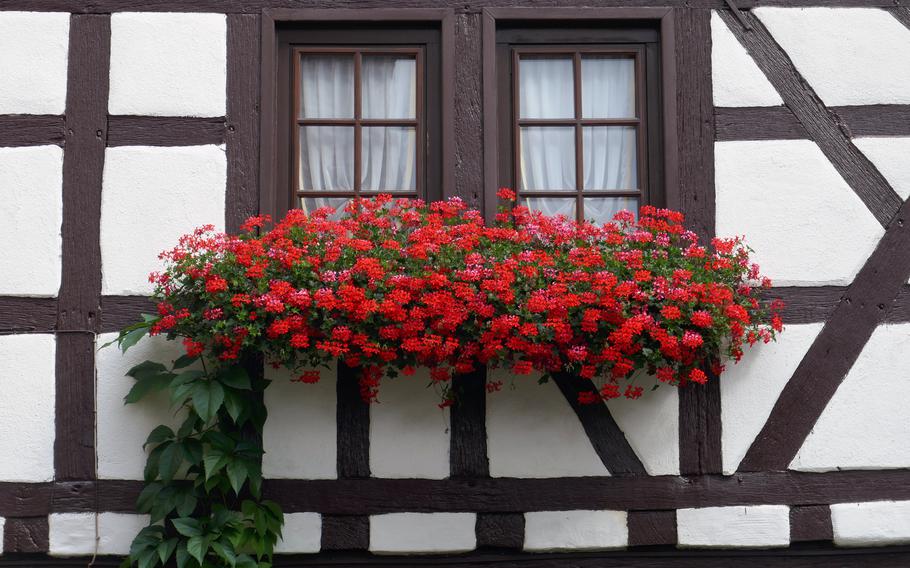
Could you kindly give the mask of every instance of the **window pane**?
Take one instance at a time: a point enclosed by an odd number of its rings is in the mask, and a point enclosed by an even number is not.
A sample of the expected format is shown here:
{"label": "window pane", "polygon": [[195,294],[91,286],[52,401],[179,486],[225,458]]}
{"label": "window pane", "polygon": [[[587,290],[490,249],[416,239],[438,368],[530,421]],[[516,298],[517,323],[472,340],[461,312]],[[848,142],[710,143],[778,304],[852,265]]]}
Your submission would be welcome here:
{"label": "window pane", "polygon": [[637,166],[637,147],[636,126],[599,126],[597,127],[584,127],[582,132],[583,144],[584,178],[584,190],[638,189]]}
{"label": "window pane", "polygon": [[545,215],[550,216],[563,215],[573,221],[576,217],[576,202],[575,198],[553,198],[530,197],[523,198],[523,202],[531,211],[540,211]]}
{"label": "window pane", "polygon": [[343,210],[350,199],[346,198],[314,197],[303,197],[301,200],[301,208],[308,214],[322,207],[332,207],[337,211],[326,218],[336,220],[342,218],[345,214]]}
{"label": "window pane", "polygon": [[519,62],[520,117],[535,119],[575,118],[574,98],[573,62],[571,57],[522,57]]}
{"label": "window pane", "polygon": [[635,82],[634,59],[626,58],[595,56],[584,56],[581,63],[582,75],[582,118],[628,118],[635,117]]}
{"label": "window pane", "polygon": [[365,191],[416,191],[416,133],[413,127],[364,127],[362,131],[362,160],[361,189]]}
{"label": "window pane", "polygon": [[634,197],[617,197],[613,198],[585,198],[583,202],[584,219],[600,224],[611,221],[614,215],[621,210],[630,210],[637,218],[638,208],[638,198]]}
{"label": "window pane", "polygon": [[378,55],[362,56],[362,117],[370,119],[412,119],[416,117],[416,60],[412,57]]}
{"label": "window pane", "polygon": [[300,79],[300,101],[299,118],[354,118],[354,72],[353,55],[316,55],[308,54],[301,56]]}
{"label": "window pane", "polygon": [[299,128],[300,152],[300,169],[299,189],[315,191],[354,190],[354,127],[308,126]]}
{"label": "window pane", "polygon": [[521,154],[520,159],[520,190],[559,190],[576,191],[575,146],[574,127],[522,127],[520,133]]}

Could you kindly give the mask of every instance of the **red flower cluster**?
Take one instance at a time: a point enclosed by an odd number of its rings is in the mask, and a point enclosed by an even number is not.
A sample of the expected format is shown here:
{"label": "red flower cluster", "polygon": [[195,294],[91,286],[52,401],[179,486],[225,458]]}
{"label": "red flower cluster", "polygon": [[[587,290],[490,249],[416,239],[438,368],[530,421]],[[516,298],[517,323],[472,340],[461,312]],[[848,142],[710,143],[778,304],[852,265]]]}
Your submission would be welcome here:
{"label": "red flower cluster", "polygon": [[[738,360],[745,344],[771,340],[782,325],[774,306],[766,310],[753,295],[753,286],[771,286],[759,273],[741,239],[714,239],[710,248],[699,245],[696,235],[684,229],[680,212],[643,206],[638,220],[626,210],[602,226],[543,216],[520,206],[501,210],[493,226],[486,226],[480,214],[456,199],[431,204],[386,196],[352,201],[343,220],[329,220],[330,208],[307,215],[296,209],[266,232],[267,217],[250,218],[240,236],[221,235],[206,227],[182,238],[177,247],[161,256],[168,263],[164,272],[152,275],[159,306],[152,332],[183,337],[189,355],[205,353],[223,360],[236,359],[242,351],[262,352],[270,362],[300,371],[300,382],[314,382],[319,375],[303,370],[336,358],[364,369],[361,388],[364,399],[374,399],[382,378],[422,366],[431,368],[431,380],[445,388],[453,373],[466,373],[481,365],[505,367],[515,374],[571,372],[592,380],[592,390],[582,395],[582,403],[618,397],[639,398],[643,390],[630,382],[638,371],[645,371],[672,385],[707,382],[706,369],[720,374],[722,351]],[[514,192],[501,190],[500,198],[514,200]]]}

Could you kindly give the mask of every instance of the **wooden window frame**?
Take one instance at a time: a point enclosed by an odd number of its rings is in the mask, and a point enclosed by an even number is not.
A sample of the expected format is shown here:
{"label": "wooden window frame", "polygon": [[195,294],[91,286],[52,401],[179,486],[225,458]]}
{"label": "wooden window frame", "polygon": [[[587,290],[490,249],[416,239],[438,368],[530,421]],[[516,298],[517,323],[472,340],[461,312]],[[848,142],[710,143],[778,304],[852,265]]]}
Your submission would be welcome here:
{"label": "wooden window frame", "polygon": [[[484,178],[484,211],[487,221],[492,220],[500,204],[496,192],[501,185],[513,185],[517,179],[514,173],[516,160],[504,152],[506,148],[515,150],[519,146],[513,142],[511,118],[513,88],[508,73],[501,72],[501,35],[504,30],[517,29],[516,37],[527,37],[527,40],[513,42],[540,46],[560,44],[560,37],[571,37],[573,28],[599,31],[612,25],[621,28],[639,23],[653,28],[659,37],[659,46],[655,55],[660,71],[656,87],[660,94],[658,104],[660,120],[649,119],[647,127],[648,145],[659,147],[657,163],[649,162],[646,199],[656,205],[679,208],[676,91],[676,73],[674,15],[672,8],[485,8],[483,12],[483,66]],[[618,32],[617,46],[639,41],[620,41],[624,32]],[[580,45],[573,40],[565,39],[566,47]],[[562,191],[560,196],[569,197],[573,193]],[[521,30],[525,26],[532,32],[523,34]],[[576,215],[583,215],[576,202]],[[655,180],[652,172],[658,172],[659,179]],[[595,196],[595,192],[586,192],[585,195]],[[639,135],[639,146],[645,137]],[[647,156],[656,155],[648,150]]]}

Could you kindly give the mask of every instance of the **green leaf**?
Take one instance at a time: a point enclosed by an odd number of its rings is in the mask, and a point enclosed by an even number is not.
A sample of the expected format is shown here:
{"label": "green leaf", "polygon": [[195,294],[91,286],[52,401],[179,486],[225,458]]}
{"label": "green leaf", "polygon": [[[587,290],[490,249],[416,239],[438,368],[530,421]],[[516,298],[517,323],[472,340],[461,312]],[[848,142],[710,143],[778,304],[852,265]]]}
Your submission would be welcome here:
{"label": "green leaf", "polygon": [[171,522],[178,533],[183,536],[190,537],[196,537],[203,534],[201,523],[198,519],[187,517],[182,517],[180,518],[171,519]]}
{"label": "green leaf", "polygon": [[157,562],[158,556],[155,548],[151,549],[148,549],[144,551],[139,555],[138,560],[138,568],[153,568]]}
{"label": "green leaf", "polygon": [[187,550],[190,555],[199,562],[200,566],[202,564],[209,547],[207,538],[200,536],[192,536],[187,543]]}
{"label": "green leaf", "polygon": [[196,422],[198,418],[194,414],[189,414],[184,420],[177,433],[178,438],[186,438],[192,432],[195,427]]}
{"label": "green leaf", "polygon": [[232,567],[236,566],[237,557],[233,550],[227,546],[219,542],[214,542],[210,545],[217,555],[228,563],[228,565]]}
{"label": "green leaf", "polygon": [[160,457],[167,445],[163,444],[153,449],[150,453],[144,469],[144,478],[146,482],[150,482],[154,480],[158,477]]}
{"label": "green leaf", "polygon": [[188,485],[186,490],[181,493],[177,500],[177,514],[183,517],[188,517],[194,512],[198,503],[198,500],[194,492],[193,487]]}
{"label": "green leaf", "polygon": [[186,543],[180,542],[176,551],[176,559],[178,568],[187,568],[190,558],[189,554],[186,547]]}
{"label": "green leaf", "polygon": [[200,381],[193,390],[192,400],[195,411],[205,422],[209,421],[215,416],[222,405],[224,400],[224,390],[220,383],[213,381]]}
{"label": "green leaf", "polygon": [[238,495],[248,475],[247,466],[245,462],[238,460],[230,462],[227,466],[227,473],[231,486],[236,494]]}
{"label": "green leaf", "polygon": [[162,442],[174,439],[174,433],[172,429],[165,425],[158,425],[149,435],[143,445],[143,449],[150,445],[162,443]]}
{"label": "green leaf", "polygon": [[182,462],[182,451],[181,444],[173,442],[166,445],[161,454],[158,465],[160,477],[166,482],[170,482],[178,470]]}
{"label": "green leaf", "polygon": [[127,371],[126,375],[136,379],[140,379],[152,376],[156,376],[167,372],[166,367],[162,364],[157,362],[146,360],[134,366]]}
{"label": "green leaf", "polygon": [[182,404],[192,393],[195,388],[198,381],[205,377],[205,372],[198,370],[189,370],[178,374],[174,377],[170,385],[171,393],[171,404],[174,406]]}
{"label": "green leaf", "polygon": [[231,458],[220,451],[212,449],[204,456],[203,460],[206,480],[210,479],[214,475],[216,474],[227,465]]}
{"label": "green leaf", "polygon": [[121,335],[117,340],[119,347],[124,354],[129,348],[133,346],[143,337],[148,333],[148,326],[144,326],[139,328],[131,330],[124,334],[121,331]]}
{"label": "green leaf", "polygon": [[162,564],[165,564],[169,558],[173,555],[178,543],[179,538],[173,537],[163,542],[156,548]]}
{"label": "green leaf", "polygon": [[167,485],[160,491],[151,506],[150,515],[150,522],[155,523],[165,518],[175,508],[177,497],[177,488],[173,485]]}
{"label": "green leaf", "polygon": [[159,493],[163,487],[162,483],[154,482],[145,486],[142,490],[137,500],[137,508],[140,513],[146,513],[150,511]]}
{"label": "green leaf", "polygon": [[231,418],[239,425],[241,424],[238,421],[245,409],[247,402],[247,398],[234,390],[230,389],[225,389],[225,397],[224,404]]}
{"label": "green leaf", "polygon": [[197,465],[201,463],[203,459],[203,445],[201,441],[195,438],[187,438],[182,441],[183,458],[191,465]]}
{"label": "green leaf", "polygon": [[216,377],[223,385],[240,390],[251,390],[251,385],[249,375],[243,367],[239,365],[234,365],[223,369]]}
{"label": "green leaf", "polygon": [[197,356],[190,356],[185,354],[174,361],[172,369],[176,370],[184,368],[192,364],[200,358]]}

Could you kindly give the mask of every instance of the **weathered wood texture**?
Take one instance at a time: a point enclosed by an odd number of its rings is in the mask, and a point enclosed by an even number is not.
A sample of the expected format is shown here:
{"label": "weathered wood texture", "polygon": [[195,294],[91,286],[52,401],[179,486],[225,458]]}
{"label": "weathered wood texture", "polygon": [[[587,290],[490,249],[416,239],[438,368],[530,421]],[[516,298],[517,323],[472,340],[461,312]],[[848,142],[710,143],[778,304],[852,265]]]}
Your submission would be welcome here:
{"label": "weathered wood texture", "polygon": [[20,332],[30,333],[49,333],[54,331],[57,317],[57,298],[38,298],[7,296],[0,296],[0,334]]}
{"label": "weathered wood texture", "polygon": [[101,332],[112,332],[117,331],[131,324],[141,321],[141,314],[157,314],[155,304],[150,298],[143,296],[103,296],[101,300]]}
{"label": "weathered wood texture", "polygon": [[676,510],[663,510],[661,511],[629,511],[627,520],[628,530],[629,546],[646,546],[675,545],[677,541]]}
{"label": "weathered wood texture", "polygon": [[471,207],[483,207],[484,171],[484,156],[490,149],[483,146],[483,95],[481,71],[482,67],[482,14],[475,12],[457,14],[455,22],[455,49],[458,62],[455,68],[455,106],[454,110],[455,128],[455,195],[462,197]]}
{"label": "weathered wood texture", "polygon": [[848,135],[855,137],[864,136],[910,136],[910,105],[858,105],[856,106],[832,107],[828,108],[836,116]]}
{"label": "weathered wood texture", "polygon": [[489,473],[489,465],[487,453],[486,412],[486,368],[482,367],[473,373],[454,376],[452,383],[452,388],[455,395],[455,402],[450,408],[450,475],[454,477],[487,477]]}
{"label": "weathered wood texture", "polygon": [[595,451],[611,475],[636,474],[646,474],[645,469],[640,459],[635,453],[622,431],[613,418],[606,404],[580,404],[578,398],[580,393],[597,389],[591,381],[575,375],[564,373],[553,374],[553,379],[563,395],[578,417]]}
{"label": "weathered wood texture", "polygon": [[775,41],[759,19],[750,13],[743,14],[751,27],[750,31],[745,31],[733,15],[726,10],[718,13],[778,92],[784,102],[835,168],[883,226],[887,226],[901,205],[901,199],[874,165],[851,141],[849,136],[841,128],[837,117],[827,109],[814,91],[798,72],[787,54]]}
{"label": "weathered wood texture", "polygon": [[55,469],[57,479],[92,479],[95,473],[94,425],[94,334],[100,327],[101,256],[100,239],[101,186],[107,130],[108,72],[110,52],[110,15],[72,15],[70,22],[66,112],[66,144],[63,163],[62,275],[58,298],[56,362],[56,414]]}
{"label": "weathered wood texture", "polygon": [[39,553],[48,551],[49,537],[48,516],[14,518],[6,519],[3,531],[3,554],[18,553]]}
{"label": "weathered wood texture", "polygon": [[519,513],[484,513],[478,515],[475,529],[478,548],[492,548],[512,550],[521,550],[524,543],[525,519],[524,515]]}
{"label": "weathered wood texture", "polygon": [[826,321],[842,298],[847,288],[840,286],[798,286],[794,287],[778,287],[760,291],[760,296],[763,302],[768,303],[774,300],[780,300],[784,302],[784,307],[781,313],[783,319],[786,324],[795,324],[819,322]]}
{"label": "weathered wood texture", "polygon": [[168,117],[138,116],[125,116],[113,115],[108,117],[108,146],[183,146],[213,144],[223,144],[225,136],[225,118]]}
{"label": "weathered wood texture", "polygon": [[897,1],[898,6],[889,8],[891,9],[889,10],[894,17],[906,27],[910,28],[910,3],[899,1]]}
{"label": "weathered wood texture", "polygon": [[338,478],[370,478],[369,445],[370,418],[369,405],[361,398],[359,383],[359,370],[348,366],[339,361],[337,367],[337,466]]}
{"label": "weathered wood texture", "polygon": [[789,513],[791,542],[831,541],[833,537],[833,532],[830,507],[826,505],[805,505],[792,507]]}
{"label": "weathered wood texture", "polygon": [[11,147],[45,145],[63,145],[65,137],[64,120],[62,116],[54,115],[0,115],[0,147]]}
{"label": "weathered wood texture", "polygon": [[322,519],[321,547],[323,551],[352,550],[367,550],[369,546],[369,517],[357,515],[351,516],[324,515]]}
{"label": "weathered wood texture", "polygon": [[805,139],[809,137],[804,127],[788,108],[780,106],[778,107],[747,107],[727,108],[721,107],[715,108],[715,128],[717,141],[756,140]]}

